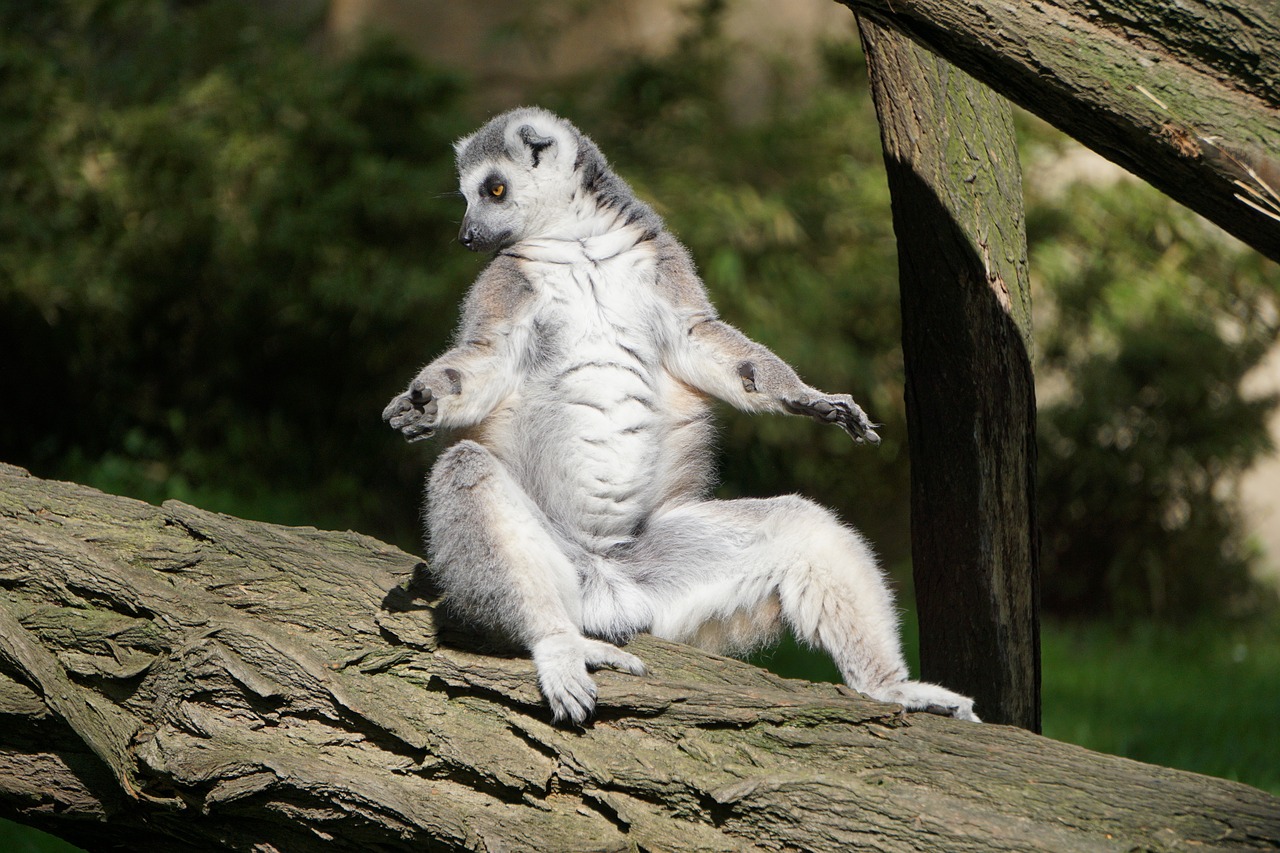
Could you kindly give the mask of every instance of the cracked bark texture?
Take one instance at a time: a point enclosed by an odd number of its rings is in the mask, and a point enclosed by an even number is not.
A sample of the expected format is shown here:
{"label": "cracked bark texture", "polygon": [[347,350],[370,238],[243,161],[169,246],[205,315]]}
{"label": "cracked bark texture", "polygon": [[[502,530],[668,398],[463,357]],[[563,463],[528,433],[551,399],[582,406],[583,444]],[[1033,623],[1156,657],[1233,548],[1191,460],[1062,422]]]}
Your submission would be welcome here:
{"label": "cracked bark texture", "polygon": [[1273,848],[1280,844],[1280,800],[1248,786],[1097,754],[1015,729],[899,712],[838,687],[785,680],[744,664],[646,637],[632,645],[653,671],[643,679],[601,672],[600,717],[584,731],[551,727],[526,658],[482,645],[438,614],[418,559],[363,535],[249,522],[173,502],[157,507],[0,467],[0,812],[96,851],[584,850],[1087,850]]}
{"label": "cracked bark texture", "polygon": [[1273,260],[1280,260],[1280,221],[1250,206],[1271,191],[1280,193],[1280,20],[1274,0],[1035,0],[1023,3],[982,0],[839,0],[866,21],[895,28],[1017,104],[1029,110],[1212,221]]}
{"label": "cracked bark texture", "polygon": [[1040,730],[1040,695],[1038,534],[1035,507],[1035,393],[1031,357],[1031,306],[1020,170],[1009,102],[903,35],[869,20],[859,21],[881,133],[898,250],[907,421],[911,464],[912,559],[920,627],[921,676],[972,696],[984,720]]}

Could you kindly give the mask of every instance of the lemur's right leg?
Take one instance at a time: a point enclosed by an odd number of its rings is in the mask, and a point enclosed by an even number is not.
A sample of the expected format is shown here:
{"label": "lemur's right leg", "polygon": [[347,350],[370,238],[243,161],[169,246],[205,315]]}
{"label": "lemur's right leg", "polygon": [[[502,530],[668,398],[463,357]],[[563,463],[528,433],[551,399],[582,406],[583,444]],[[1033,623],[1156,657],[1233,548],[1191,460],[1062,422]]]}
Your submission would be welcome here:
{"label": "lemur's right leg", "polygon": [[870,547],[856,531],[840,523],[828,510],[797,496],[771,498],[705,502],[677,507],[654,518],[635,549],[648,565],[647,577],[683,580],[661,589],[650,582],[655,616],[651,630],[656,636],[732,653],[751,649],[754,642],[768,642],[784,623],[800,641],[829,652],[847,685],[881,701],[901,703],[907,708],[975,720],[972,700],[937,685],[910,680],[900,646],[896,605]]}
{"label": "lemur's right leg", "polygon": [[646,671],[641,660],[613,645],[582,636],[581,594],[577,570],[544,515],[496,457],[477,442],[462,440],[445,451],[435,465],[428,484],[427,513],[430,564],[445,593],[447,602],[469,620],[507,634],[530,650],[538,672],[540,687],[557,721],[568,719],[581,724],[595,705],[596,687],[587,670],[608,667],[642,675]]}

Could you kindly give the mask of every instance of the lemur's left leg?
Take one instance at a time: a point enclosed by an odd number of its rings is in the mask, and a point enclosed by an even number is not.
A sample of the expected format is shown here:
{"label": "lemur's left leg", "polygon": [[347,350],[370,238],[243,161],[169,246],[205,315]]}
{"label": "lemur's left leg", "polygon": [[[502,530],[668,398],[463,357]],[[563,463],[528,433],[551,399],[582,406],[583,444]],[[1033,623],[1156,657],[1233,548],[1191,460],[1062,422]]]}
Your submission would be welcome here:
{"label": "lemur's left leg", "polygon": [[653,577],[686,579],[680,587],[654,590],[652,634],[736,654],[769,641],[784,622],[802,642],[822,647],[832,657],[847,685],[878,700],[900,703],[907,708],[975,720],[972,700],[939,686],[910,680],[900,646],[899,627],[892,595],[867,543],[857,532],[839,522],[829,511],[801,497],[706,502],[678,507],[655,516],[635,550],[638,561],[665,567]]}
{"label": "lemur's left leg", "polygon": [[646,668],[639,659],[611,644],[583,635],[582,584],[573,558],[579,553],[554,533],[552,524],[493,452],[472,441],[463,440],[448,448],[437,460],[428,483],[427,520],[431,568],[450,606],[474,623],[505,634],[530,649],[542,690],[556,719],[582,723],[594,709],[597,688],[588,670],[607,667],[642,675]]}

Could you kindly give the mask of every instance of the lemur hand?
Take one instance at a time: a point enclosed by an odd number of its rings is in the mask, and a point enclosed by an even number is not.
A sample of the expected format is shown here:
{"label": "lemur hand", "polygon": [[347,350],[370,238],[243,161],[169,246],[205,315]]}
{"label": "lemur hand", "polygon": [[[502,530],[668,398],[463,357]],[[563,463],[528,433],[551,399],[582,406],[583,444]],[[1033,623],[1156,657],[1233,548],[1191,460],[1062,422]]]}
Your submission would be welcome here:
{"label": "lemur hand", "polygon": [[880,438],[874,429],[880,425],[872,423],[866,414],[849,395],[835,394],[804,401],[791,401],[786,404],[789,410],[796,414],[807,415],[822,423],[834,423],[838,425],[859,443],[866,442],[877,446],[880,442]]}
{"label": "lemur hand", "polygon": [[438,404],[430,388],[420,379],[415,379],[407,391],[394,398],[383,411],[382,418],[393,428],[400,431],[409,442],[430,438],[438,422]]}

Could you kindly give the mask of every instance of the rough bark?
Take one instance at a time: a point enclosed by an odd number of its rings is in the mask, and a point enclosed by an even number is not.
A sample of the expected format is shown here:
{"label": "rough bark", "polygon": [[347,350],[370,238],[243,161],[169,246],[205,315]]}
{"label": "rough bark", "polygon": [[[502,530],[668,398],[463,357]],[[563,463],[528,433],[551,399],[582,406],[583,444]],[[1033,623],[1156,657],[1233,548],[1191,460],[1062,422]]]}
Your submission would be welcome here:
{"label": "rough bark", "polygon": [[1009,103],[903,35],[871,21],[861,21],[861,30],[881,132],[898,249],[911,475],[912,554],[920,629],[922,677],[973,696],[984,719],[1039,731],[1038,543],[1035,510],[1035,397],[1031,360],[1031,311],[1020,171]]}
{"label": "rough bark", "polygon": [[837,687],[784,680],[747,665],[644,637],[632,645],[653,669],[646,679],[601,673],[600,717],[581,732],[551,727],[525,657],[478,646],[436,612],[416,559],[368,537],[244,521],[173,502],[157,507],[0,468],[0,813],[58,834],[89,850],[252,851],[481,849],[596,850],[1078,850],[1265,847],[1280,845],[1280,800],[1243,785],[1088,752],[1016,729],[898,712]]}
{"label": "rough bark", "polygon": [[894,26],[985,84],[1142,178],[1273,259],[1280,260],[1280,100],[1280,20],[1273,0],[1180,0],[1175,5],[1159,0],[1038,0],[1019,4],[988,0],[840,0],[865,19]]}

